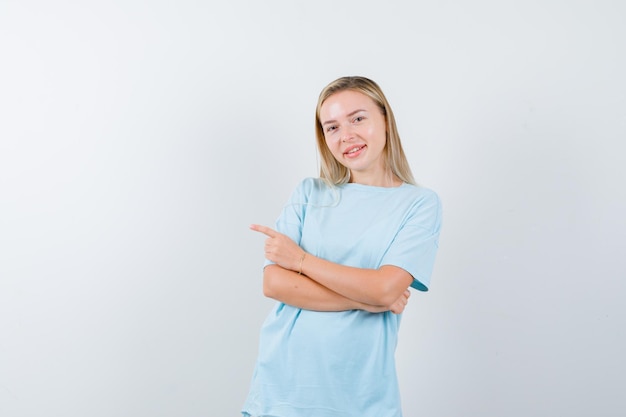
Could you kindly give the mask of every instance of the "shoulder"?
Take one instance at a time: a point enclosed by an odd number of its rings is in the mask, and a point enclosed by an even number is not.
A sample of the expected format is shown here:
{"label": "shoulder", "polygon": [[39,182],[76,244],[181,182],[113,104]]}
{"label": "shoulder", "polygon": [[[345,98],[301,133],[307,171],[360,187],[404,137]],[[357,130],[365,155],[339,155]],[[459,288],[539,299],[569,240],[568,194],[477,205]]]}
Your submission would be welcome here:
{"label": "shoulder", "polygon": [[309,189],[313,187],[316,187],[318,182],[321,181],[319,178],[309,177],[305,177],[298,183],[297,188],[305,189]]}
{"label": "shoulder", "polygon": [[310,177],[306,177],[299,182],[294,191],[302,195],[311,195],[323,193],[330,191],[330,186],[320,178]]}
{"label": "shoulder", "polygon": [[415,203],[434,205],[441,206],[441,200],[437,192],[430,188],[419,185],[408,184],[404,184],[402,188],[405,192]]}
{"label": "shoulder", "polygon": [[330,186],[320,178],[306,177],[299,182],[291,194],[290,203],[293,204],[300,204],[319,203],[328,200],[327,196],[332,194],[332,190]]}
{"label": "shoulder", "polygon": [[321,178],[315,177],[307,177],[303,179],[302,179],[298,185],[298,188],[309,189],[319,189],[328,188],[328,186]]}
{"label": "shoulder", "polygon": [[408,194],[407,199],[411,200],[410,216],[413,220],[419,223],[430,225],[429,227],[439,228],[441,223],[442,211],[442,203],[438,193],[431,189],[423,186],[407,184],[405,188]]}

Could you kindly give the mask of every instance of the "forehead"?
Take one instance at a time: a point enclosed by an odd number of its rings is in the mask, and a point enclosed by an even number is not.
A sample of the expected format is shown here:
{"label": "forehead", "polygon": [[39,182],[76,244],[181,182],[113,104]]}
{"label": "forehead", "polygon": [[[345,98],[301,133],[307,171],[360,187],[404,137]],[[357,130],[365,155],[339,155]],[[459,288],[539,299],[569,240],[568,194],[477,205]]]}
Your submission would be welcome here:
{"label": "forehead", "polygon": [[333,94],[324,101],[320,108],[320,118],[323,120],[336,118],[348,115],[357,110],[373,111],[378,108],[375,102],[368,96],[360,92],[352,90],[344,90]]}

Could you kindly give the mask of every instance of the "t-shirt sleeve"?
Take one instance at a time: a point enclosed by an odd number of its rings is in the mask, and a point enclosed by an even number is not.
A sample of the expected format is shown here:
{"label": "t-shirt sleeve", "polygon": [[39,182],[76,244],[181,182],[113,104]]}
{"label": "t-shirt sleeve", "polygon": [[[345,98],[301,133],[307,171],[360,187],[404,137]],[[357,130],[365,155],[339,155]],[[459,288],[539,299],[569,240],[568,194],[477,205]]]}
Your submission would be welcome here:
{"label": "t-shirt sleeve", "polygon": [[442,209],[440,199],[435,192],[429,190],[424,195],[417,199],[406,218],[382,260],[381,265],[393,265],[404,269],[414,277],[411,287],[421,291],[428,291],[438,246],[441,226]]}

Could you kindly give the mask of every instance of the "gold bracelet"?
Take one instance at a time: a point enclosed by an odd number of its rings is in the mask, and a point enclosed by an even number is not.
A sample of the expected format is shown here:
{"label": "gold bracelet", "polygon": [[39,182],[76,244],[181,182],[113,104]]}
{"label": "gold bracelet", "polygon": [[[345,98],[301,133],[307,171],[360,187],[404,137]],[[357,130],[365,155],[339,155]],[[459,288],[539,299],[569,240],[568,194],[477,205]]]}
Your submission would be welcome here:
{"label": "gold bracelet", "polygon": [[306,254],[306,252],[303,252],[303,254],[301,258],[300,259],[299,275],[303,274],[302,273],[302,268],[303,262],[305,258]]}

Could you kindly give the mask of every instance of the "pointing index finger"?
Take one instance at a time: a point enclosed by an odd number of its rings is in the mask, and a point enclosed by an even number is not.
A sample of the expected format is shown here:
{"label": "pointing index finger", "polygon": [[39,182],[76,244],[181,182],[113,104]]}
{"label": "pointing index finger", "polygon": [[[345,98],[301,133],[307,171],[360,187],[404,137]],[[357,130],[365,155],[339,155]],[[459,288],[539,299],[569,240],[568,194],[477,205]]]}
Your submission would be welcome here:
{"label": "pointing index finger", "polygon": [[276,231],[275,231],[271,228],[266,226],[254,224],[250,225],[251,230],[259,232],[264,234],[269,237],[276,237],[277,233]]}

